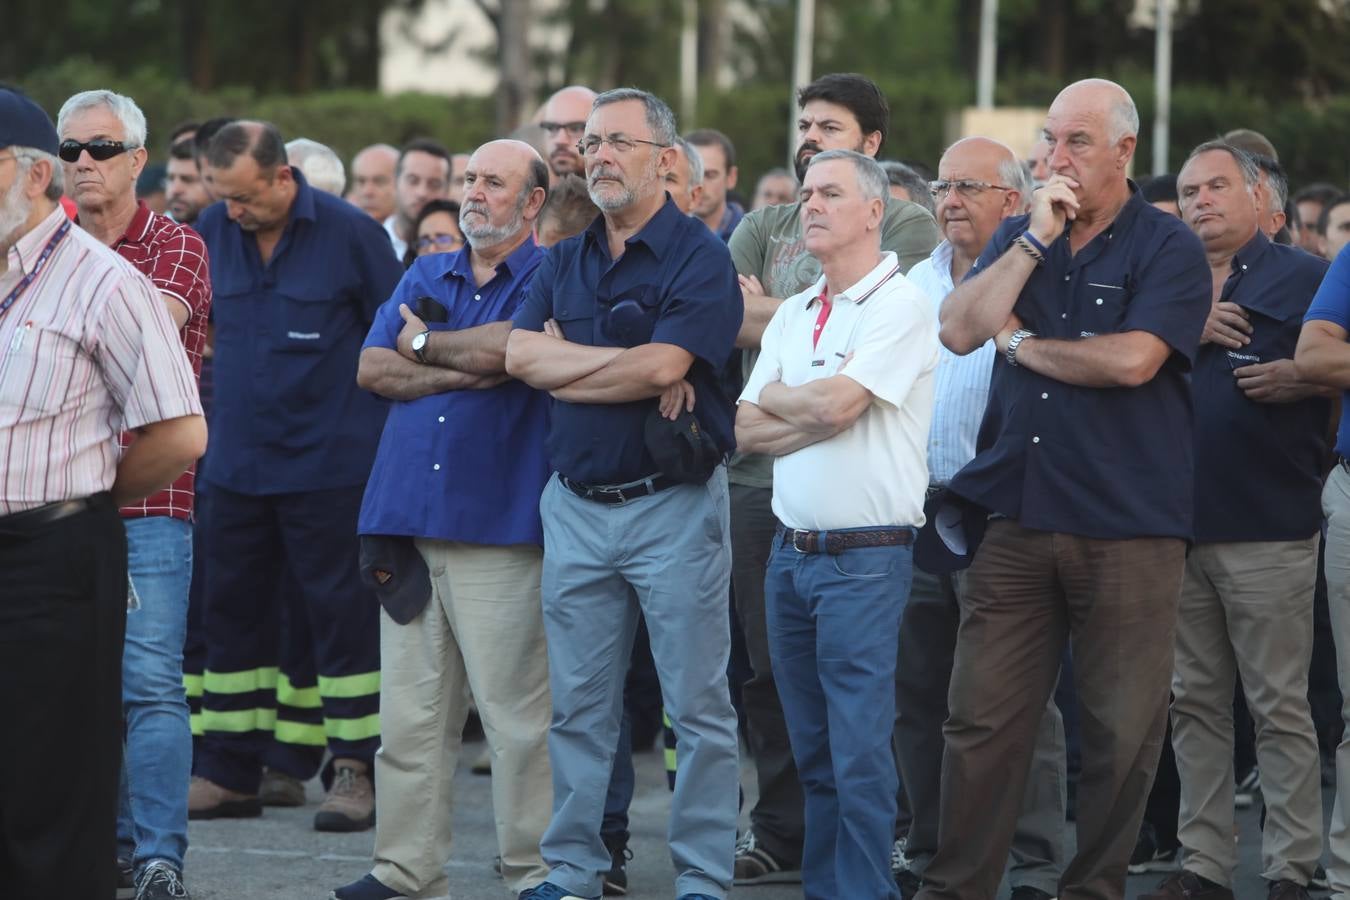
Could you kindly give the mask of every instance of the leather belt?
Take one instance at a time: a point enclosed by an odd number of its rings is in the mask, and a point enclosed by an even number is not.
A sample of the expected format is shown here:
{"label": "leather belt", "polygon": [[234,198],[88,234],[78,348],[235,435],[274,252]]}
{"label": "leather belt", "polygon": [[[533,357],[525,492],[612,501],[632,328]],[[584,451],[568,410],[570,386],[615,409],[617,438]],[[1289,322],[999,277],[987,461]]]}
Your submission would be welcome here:
{"label": "leather belt", "polygon": [[559,474],[561,484],[580,498],[611,505],[621,504],[650,495],[682,483],[665,475],[659,474],[621,485],[593,485],[575,481]]}
{"label": "leather belt", "polygon": [[86,511],[91,506],[89,497],[52,503],[0,517],[0,530],[17,529],[21,530],[37,528]]}
{"label": "leather belt", "polygon": [[829,531],[821,532],[784,528],[780,526],[780,546],[789,546],[801,553],[826,553],[830,555],[838,555],[848,549],[882,546],[909,546],[915,537],[911,528],[886,528],[851,531]]}

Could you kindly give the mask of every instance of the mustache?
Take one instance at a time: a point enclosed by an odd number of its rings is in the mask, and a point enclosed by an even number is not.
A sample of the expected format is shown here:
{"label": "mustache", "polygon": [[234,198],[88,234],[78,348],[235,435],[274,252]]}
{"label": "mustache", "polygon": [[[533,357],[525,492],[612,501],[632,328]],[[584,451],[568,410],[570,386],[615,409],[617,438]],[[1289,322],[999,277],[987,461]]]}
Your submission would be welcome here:
{"label": "mustache", "polygon": [[817,153],[823,152],[823,148],[814,141],[805,141],[799,148],[796,155],[798,161],[802,160],[808,152]]}
{"label": "mustache", "polygon": [[461,208],[461,215],[472,213],[478,213],[486,216],[489,212],[488,208],[485,204],[474,202],[467,202]]}
{"label": "mustache", "polygon": [[601,178],[609,178],[622,181],[622,176],[618,171],[605,166],[597,166],[588,174],[587,179],[588,185],[593,186]]}

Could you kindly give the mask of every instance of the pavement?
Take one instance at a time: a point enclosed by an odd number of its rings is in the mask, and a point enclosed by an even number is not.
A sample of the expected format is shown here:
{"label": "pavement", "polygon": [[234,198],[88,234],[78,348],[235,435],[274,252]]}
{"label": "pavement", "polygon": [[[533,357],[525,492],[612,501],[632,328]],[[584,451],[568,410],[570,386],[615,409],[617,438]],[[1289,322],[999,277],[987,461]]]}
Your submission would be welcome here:
{"label": "pavement", "polygon": [[[368,872],[375,833],[321,834],[312,830],[312,816],[322,797],[322,788],[315,781],[307,785],[308,803],[303,809],[267,809],[260,819],[195,821],[190,824],[185,880],[195,900],[327,900],[329,891]],[[456,778],[454,806],[455,841],[447,868],[453,900],[500,900],[511,897],[491,867],[496,852],[489,777],[472,775],[468,766],[484,745],[468,743]],[[637,788],[630,814],[633,858],[629,866],[631,900],[672,900],[673,872],[664,840],[670,797],[659,752],[636,754]],[[1258,811],[1238,811],[1240,870],[1234,888],[1237,900],[1265,900],[1267,884],[1260,879]],[[800,884],[733,888],[734,900],[802,900]],[[1162,876],[1156,874],[1129,878],[1127,900],[1151,889]],[[755,795],[753,766],[746,760],[741,767],[747,811]],[[1329,818],[1333,794],[1324,790],[1324,821]],[[742,829],[749,823],[746,813],[742,813]],[[1007,897],[1006,884],[1000,898]]]}

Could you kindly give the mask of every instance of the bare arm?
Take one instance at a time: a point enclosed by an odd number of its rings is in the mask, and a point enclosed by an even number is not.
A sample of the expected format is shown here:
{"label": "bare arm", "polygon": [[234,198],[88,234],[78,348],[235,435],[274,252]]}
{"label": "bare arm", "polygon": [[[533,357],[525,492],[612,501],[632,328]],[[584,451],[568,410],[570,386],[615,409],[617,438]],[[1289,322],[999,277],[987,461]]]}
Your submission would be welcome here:
{"label": "bare arm", "polygon": [[564,341],[547,333],[516,329],[509,334],[505,364],[507,373],[539,389],[552,391],[595,372],[623,352],[623,348],[595,347]]}
{"label": "bare arm", "polygon": [[[467,374],[486,375],[497,375],[505,372],[506,343],[512,329],[511,321],[500,321],[461,330],[439,330],[429,332],[423,354],[428,363]],[[410,361],[418,362],[411,346],[413,338],[427,330],[426,324],[405,304],[400,304],[399,311],[405,323],[396,340],[398,353]]]}
{"label": "bare arm", "polygon": [[119,507],[138,502],[169,485],[206,451],[207,433],[205,418],[200,415],[189,415],[153,423],[136,430],[136,436],[119,461],[111,491],[113,499]]}
{"label": "bare arm", "polygon": [[1238,386],[1251,401],[1263,403],[1289,403],[1317,396],[1334,399],[1339,393],[1335,388],[1300,380],[1295,362],[1290,359],[1278,359],[1270,362],[1241,367],[1233,371]]}
{"label": "bare arm", "polygon": [[624,350],[593,372],[550,391],[556,399],[572,402],[593,403],[621,403],[657,397],[684,378],[694,361],[693,354],[674,344],[652,343]]}
{"label": "bare arm", "polygon": [[[1019,345],[1016,355],[1018,365],[1061,382],[1078,386],[1099,388],[1140,386],[1152,379],[1173,351],[1161,338],[1145,331],[1128,331],[1073,340],[1027,337]],[[1005,352],[1011,333],[1021,327],[1021,322],[1011,315],[1007,327],[995,337],[999,352]]]}
{"label": "bare arm", "polygon": [[829,435],[841,432],[854,424],[872,402],[872,393],[847,375],[837,375],[816,380],[794,387],[789,387],[779,382],[769,383],[760,393],[759,406],[766,412],[804,430]]}
{"label": "bare arm", "polygon": [[190,318],[190,311],[186,303],[177,297],[161,291],[160,295],[165,304],[176,330],[181,330]]}
{"label": "bare arm", "polygon": [[1298,377],[1304,381],[1341,390],[1350,390],[1350,346],[1347,342],[1347,330],[1326,320],[1314,320],[1305,323],[1302,327],[1294,359]]}
{"label": "bare arm", "polygon": [[773,456],[783,456],[833,436],[829,431],[807,431],[765,411],[759,405],[743,400],[738,407],[735,425],[735,434],[738,448],[744,452],[761,453]]}
{"label": "bare arm", "polygon": [[783,300],[767,296],[757,277],[741,275],[739,279],[743,294],[744,310],[742,325],[735,342],[735,347],[756,349],[760,346],[764,330]]}
{"label": "bare arm", "polygon": [[426,365],[410,361],[396,351],[379,347],[370,347],[361,352],[356,382],[360,387],[392,400],[405,401],[454,390],[488,389],[504,382],[510,377],[504,373],[496,375],[475,375],[433,365]]}

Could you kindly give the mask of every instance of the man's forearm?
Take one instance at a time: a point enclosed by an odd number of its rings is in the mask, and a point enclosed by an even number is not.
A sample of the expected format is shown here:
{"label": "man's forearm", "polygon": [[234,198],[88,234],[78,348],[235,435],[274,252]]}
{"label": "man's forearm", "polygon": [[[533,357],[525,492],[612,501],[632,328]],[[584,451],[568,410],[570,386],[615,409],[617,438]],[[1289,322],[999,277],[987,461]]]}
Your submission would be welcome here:
{"label": "man's forearm", "polygon": [[119,507],[138,502],[168,486],[205,452],[207,430],[204,417],[196,414],[155,423],[137,431],[137,436],[123,454],[118,464],[111,492],[113,500]]}
{"label": "man's forearm", "polygon": [[745,452],[761,453],[773,456],[783,456],[833,436],[830,432],[806,431],[750,402],[743,400],[738,410],[735,429],[738,448]]}
{"label": "man's forearm", "polygon": [[1011,314],[1017,298],[1036,265],[1032,258],[1017,247],[1012,247],[984,272],[959,284],[943,301],[940,310],[940,340],[953,353],[964,355],[975,351],[1001,330]]}
{"label": "man's forearm", "polygon": [[783,300],[778,298],[752,294],[745,297],[743,321],[735,342],[735,347],[757,349],[760,345],[764,331]]}
{"label": "man's forearm", "polygon": [[1300,379],[1306,382],[1325,386],[1339,391],[1350,390],[1350,345],[1344,341],[1324,336],[1310,331],[1318,323],[1314,322],[1304,326],[1304,331],[1300,338],[1295,357],[1295,363]]}
{"label": "man's forearm", "polygon": [[687,367],[679,371],[654,364],[654,345],[640,345],[639,347],[622,350],[600,368],[582,377],[552,390],[552,395],[557,399],[573,402],[596,403],[620,403],[648,399],[659,395],[686,375]]}
{"label": "man's forearm", "polygon": [[396,351],[385,348],[373,347],[362,351],[357,378],[358,386],[391,400],[408,401],[454,390],[467,390],[493,387],[509,379],[505,373],[494,375],[476,375],[434,365],[422,364],[410,361]]}
{"label": "man's forearm", "polygon": [[781,419],[804,431],[829,434],[835,430],[824,402],[825,398],[820,388],[820,382],[816,381],[790,388],[780,382],[772,382],[764,387],[759,396],[759,406],[764,412]]}
{"label": "man's forearm", "polygon": [[1127,332],[1119,334],[1101,335],[1075,340],[1054,339],[1031,336],[1023,340],[1016,352],[1016,360],[1019,365],[1052,379],[1077,386],[1098,388],[1135,387],[1151,379],[1158,368],[1130,337],[1137,332]]}
{"label": "man's forearm", "polygon": [[476,375],[496,375],[504,373],[507,342],[512,329],[511,321],[502,321],[460,330],[436,330],[428,334],[424,355],[429,363],[461,372]]}
{"label": "man's forearm", "polygon": [[551,391],[590,375],[624,352],[623,348],[611,347],[596,347],[564,341],[540,332],[517,329],[510,333],[507,346],[506,372],[536,388]]}

